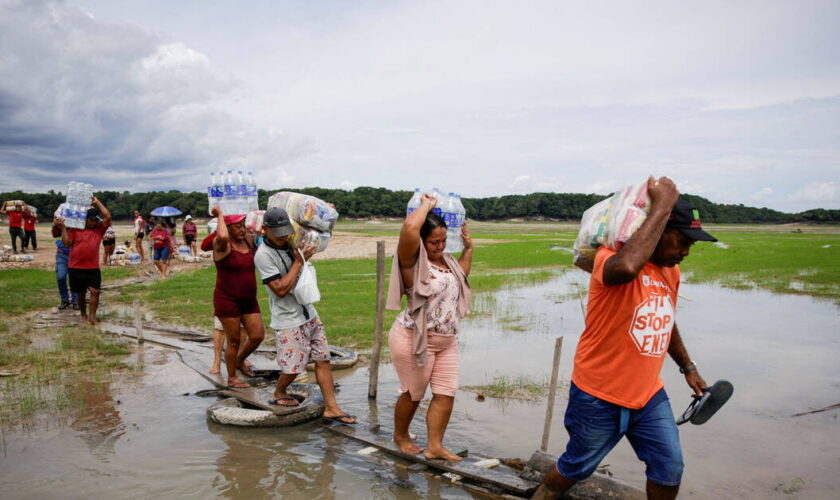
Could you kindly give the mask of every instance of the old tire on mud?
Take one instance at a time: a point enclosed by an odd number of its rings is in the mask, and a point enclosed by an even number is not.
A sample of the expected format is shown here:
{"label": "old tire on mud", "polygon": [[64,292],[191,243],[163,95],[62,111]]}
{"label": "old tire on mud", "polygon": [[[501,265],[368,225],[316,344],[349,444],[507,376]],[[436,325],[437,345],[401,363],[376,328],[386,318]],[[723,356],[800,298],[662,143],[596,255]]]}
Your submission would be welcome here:
{"label": "old tire on mud", "polygon": [[287,389],[288,393],[302,400],[296,408],[300,410],[293,413],[279,415],[271,411],[243,407],[242,403],[235,398],[230,398],[219,401],[207,408],[207,419],[220,424],[250,427],[283,427],[297,425],[314,420],[321,417],[324,411],[324,404],[321,392],[316,384],[305,384],[293,383]]}
{"label": "old tire on mud", "polygon": [[[332,370],[349,368],[358,363],[358,355],[354,350],[336,346],[330,346],[330,364]],[[306,367],[308,371],[313,371],[315,366],[315,362],[310,362]]]}

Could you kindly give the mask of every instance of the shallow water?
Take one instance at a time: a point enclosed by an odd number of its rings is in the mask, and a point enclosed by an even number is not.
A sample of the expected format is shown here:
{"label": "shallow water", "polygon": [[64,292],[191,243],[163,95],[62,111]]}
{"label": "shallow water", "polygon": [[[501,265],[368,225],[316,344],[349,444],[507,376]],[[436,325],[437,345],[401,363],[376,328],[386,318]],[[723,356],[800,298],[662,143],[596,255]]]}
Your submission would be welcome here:
{"label": "shallow water", "polygon": [[[385,456],[356,454],[364,445],[338,437],[314,424],[286,429],[253,429],[226,427],[207,422],[204,411],[213,399],[193,395],[210,385],[165,348],[149,346],[130,360],[143,366],[139,374],[113,384],[78,383],[74,389],[88,405],[84,410],[62,420],[42,418],[24,428],[3,430],[0,460],[0,487],[7,498],[175,497],[392,498],[472,498],[470,494],[427,473],[410,473]],[[834,304],[801,296],[782,296],[760,291],[733,291],[710,285],[682,285],[678,319],[684,340],[707,382],[726,377],[736,385],[734,398],[705,426],[681,426],[686,467],[682,498],[840,498],[840,410],[793,418],[791,414],[840,402],[840,375],[836,367],[840,352],[840,310]],[[476,315],[464,323],[461,335],[462,385],[486,384],[496,375],[549,375],[555,336],[564,335],[561,378],[568,383],[574,350],[583,325],[578,284],[587,278],[576,270],[539,285],[476,296]],[[477,402],[472,392],[460,391],[447,436],[448,443],[503,457],[528,458],[540,445],[546,403],[493,399]],[[346,409],[369,422],[380,422],[389,427],[398,382],[390,365],[381,367],[378,403],[370,404],[366,396],[368,369],[360,368],[333,372],[341,385],[339,399]],[[604,461],[617,478],[642,487],[645,469],[624,441]],[[667,361],[662,375],[677,413],[690,402],[688,387],[672,362]],[[558,393],[549,452],[560,453],[567,438],[561,421],[567,397],[564,389]],[[423,436],[422,418],[417,418],[412,431]]]}

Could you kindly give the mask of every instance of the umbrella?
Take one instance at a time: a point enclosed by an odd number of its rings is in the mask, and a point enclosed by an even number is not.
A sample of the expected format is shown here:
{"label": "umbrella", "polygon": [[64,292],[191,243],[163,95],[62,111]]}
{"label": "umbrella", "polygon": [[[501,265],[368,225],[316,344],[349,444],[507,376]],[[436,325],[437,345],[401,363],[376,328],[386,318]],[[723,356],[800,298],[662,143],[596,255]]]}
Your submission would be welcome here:
{"label": "umbrella", "polygon": [[152,216],[170,217],[177,216],[181,215],[182,213],[179,209],[169,206],[159,207],[154,209],[151,213]]}

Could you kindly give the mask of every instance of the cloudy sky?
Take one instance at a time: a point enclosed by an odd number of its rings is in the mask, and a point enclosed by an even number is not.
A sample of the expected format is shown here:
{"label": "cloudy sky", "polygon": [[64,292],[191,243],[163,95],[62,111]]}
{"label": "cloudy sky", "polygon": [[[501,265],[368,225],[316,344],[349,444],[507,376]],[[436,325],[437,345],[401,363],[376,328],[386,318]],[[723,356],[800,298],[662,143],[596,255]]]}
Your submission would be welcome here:
{"label": "cloudy sky", "polygon": [[792,212],[813,208],[840,208],[840,1],[579,2],[541,1],[308,1],[0,0],[0,190],[64,190],[69,180],[91,181],[97,188],[137,191],[159,189],[204,190],[210,169],[253,169],[261,188],[382,186],[394,189],[437,186],[470,197],[541,191],[606,193],[652,174],[671,176],[682,190],[723,203],[740,203]]}

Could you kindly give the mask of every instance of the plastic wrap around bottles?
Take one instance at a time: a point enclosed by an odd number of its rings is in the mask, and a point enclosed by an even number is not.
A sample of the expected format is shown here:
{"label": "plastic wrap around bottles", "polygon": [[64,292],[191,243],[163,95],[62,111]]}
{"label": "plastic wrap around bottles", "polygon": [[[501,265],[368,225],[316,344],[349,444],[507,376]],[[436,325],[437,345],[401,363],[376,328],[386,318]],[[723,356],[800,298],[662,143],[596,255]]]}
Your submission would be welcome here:
{"label": "plastic wrap around bottles", "polygon": [[272,195],[268,201],[267,208],[279,207],[285,209],[291,219],[303,226],[323,232],[331,232],[339,215],[336,209],[316,197],[298,193],[283,191]]}
{"label": "plastic wrap around bottles", "polygon": [[263,223],[263,218],[265,211],[259,210],[251,211],[246,214],[245,225],[246,230],[251,230],[257,232],[262,229]]}
{"label": "plastic wrap around bottles", "polygon": [[598,247],[604,245],[612,249],[617,249],[632,236],[645,220],[650,209],[650,198],[647,192],[647,180],[627,187],[587,209],[582,216],[581,226],[574,245],[574,264],[584,270],[591,270],[594,263],[594,257]]}
{"label": "plastic wrap around bottles", "polygon": [[331,239],[331,231],[338,217],[338,212],[325,202],[317,198],[307,195],[291,192],[280,192],[273,195],[268,199],[267,208],[281,207],[288,213],[294,233],[289,236],[289,241],[292,246],[299,247],[315,245],[317,252],[325,251]]}

